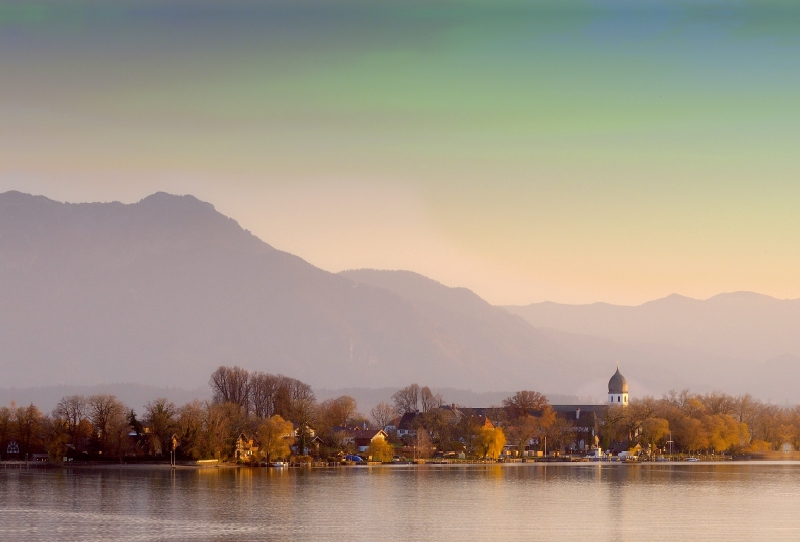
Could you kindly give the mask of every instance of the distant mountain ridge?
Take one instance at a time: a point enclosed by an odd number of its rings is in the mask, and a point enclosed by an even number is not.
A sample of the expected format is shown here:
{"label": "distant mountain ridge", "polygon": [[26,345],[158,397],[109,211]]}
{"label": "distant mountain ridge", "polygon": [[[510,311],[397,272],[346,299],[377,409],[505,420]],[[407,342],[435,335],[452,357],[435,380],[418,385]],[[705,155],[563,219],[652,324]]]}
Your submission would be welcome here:
{"label": "distant mountain ridge", "polygon": [[0,361],[6,385],[90,384],[125,381],[188,386],[202,385],[216,366],[239,364],[253,370],[285,373],[323,388],[401,386],[414,381],[481,390],[510,389],[523,382],[528,387],[558,391],[578,370],[566,349],[548,339],[519,318],[490,306],[475,296],[471,300],[478,311],[468,317],[457,311],[408,299],[389,290],[318,269],[299,258],[271,247],[194,197],[157,193],[134,204],[108,203],[67,204],[11,191],[0,196]]}
{"label": "distant mountain ridge", "polygon": [[749,293],[722,294],[703,302],[675,295],[631,308],[604,304],[577,306],[543,303],[520,307],[494,307],[466,288],[451,288],[410,271],[351,270],[333,274],[269,245],[195,197],[156,193],[134,204],[108,203],[67,204],[16,192],[0,195],[0,388],[63,385],[87,386],[120,382],[188,388],[205,386],[210,372],[222,364],[290,375],[321,389],[396,388],[414,382],[440,388],[456,388],[480,393],[525,389],[603,399],[608,378],[618,360],[635,396],[686,387],[699,391],[751,392],[764,399],[800,401],[800,300],[784,301]]}
{"label": "distant mountain ridge", "polygon": [[548,302],[521,306],[506,306],[507,311],[521,316],[534,326],[553,328],[569,332],[596,336],[631,344],[660,344],[692,349],[733,359],[761,361],[785,354],[800,355],[800,300],[782,300],[751,292],[736,292],[716,295],[706,300],[697,300],[675,294],[637,306],[619,306],[602,303],[587,305],[566,305]]}

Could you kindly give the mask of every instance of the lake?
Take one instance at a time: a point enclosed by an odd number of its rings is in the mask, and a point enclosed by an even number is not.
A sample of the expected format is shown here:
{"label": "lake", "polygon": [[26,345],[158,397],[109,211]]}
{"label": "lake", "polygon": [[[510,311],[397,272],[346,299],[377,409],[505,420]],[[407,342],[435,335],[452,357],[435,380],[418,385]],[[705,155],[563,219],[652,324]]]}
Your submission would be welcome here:
{"label": "lake", "polygon": [[176,471],[135,469],[0,469],[0,541],[81,540],[143,541],[148,540],[455,540],[620,541],[669,540],[800,540],[800,463],[757,463],[633,464],[531,464],[444,466],[399,466],[316,469],[189,469]]}

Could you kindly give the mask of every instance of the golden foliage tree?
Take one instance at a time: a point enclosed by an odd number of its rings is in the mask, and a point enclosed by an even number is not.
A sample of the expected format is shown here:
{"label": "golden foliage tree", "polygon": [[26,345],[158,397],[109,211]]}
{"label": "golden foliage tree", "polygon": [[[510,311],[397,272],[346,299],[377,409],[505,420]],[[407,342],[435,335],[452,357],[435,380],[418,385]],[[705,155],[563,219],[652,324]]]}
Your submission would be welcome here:
{"label": "golden foliage tree", "polygon": [[481,457],[492,459],[498,458],[506,442],[506,438],[501,428],[492,428],[484,427],[479,432],[476,441],[476,447],[482,453]]}
{"label": "golden foliage tree", "polygon": [[394,447],[389,442],[382,438],[375,438],[370,444],[365,453],[375,461],[387,462],[391,460],[394,454]]}
{"label": "golden foliage tree", "polygon": [[654,417],[645,419],[641,424],[641,437],[644,442],[653,446],[664,439],[669,433],[670,428],[668,420],[661,418]]}
{"label": "golden foliage tree", "polygon": [[274,415],[263,422],[258,430],[258,437],[260,450],[267,462],[277,459],[282,459],[288,456],[290,452],[290,447],[293,440],[293,434],[294,428],[292,423],[283,419],[280,415]]}

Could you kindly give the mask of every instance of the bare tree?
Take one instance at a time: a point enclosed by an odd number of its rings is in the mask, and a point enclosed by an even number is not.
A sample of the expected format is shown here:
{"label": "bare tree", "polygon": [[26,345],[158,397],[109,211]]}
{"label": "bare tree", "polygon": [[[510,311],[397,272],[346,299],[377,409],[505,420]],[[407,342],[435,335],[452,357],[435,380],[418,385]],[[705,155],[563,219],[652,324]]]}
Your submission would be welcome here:
{"label": "bare tree", "polygon": [[381,402],[372,409],[370,413],[373,420],[377,428],[384,429],[396,416],[396,412],[393,406],[385,402]]}
{"label": "bare tree", "polygon": [[275,413],[292,422],[298,427],[306,426],[311,423],[316,413],[316,399],[310,385],[295,379],[279,375],[280,380],[278,389],[275,400]]}
{"label": "bare tree", "polygon": [[127,407],[117,400],[115,396],[106,394],[98,394],[88,397],[86,403],[88,416],[94,428],[95,433],[98,439],[100,450],[104,453],[109,452],[110,432],[110,422],[116,419],[127,411]]}
{"label": "bare tree", "polygon": [[250,375],[250,382],[249,386],[250,396],[250,404],[254,415],[260,419],[271,417],[275,411],[275,401],[281,382],[281,377],[275,375],[255,372]]}
{"label": "bare tree", "polygon": [[418,410],[419,397],[420,393],[420,387],[415,383],[397,391],[392,397],[396,411],[401,415],[410,412]]}
{"label": "bare tree", "polygon": [[84,395],[70,395],[62,398],[56,406],[53,412],[54,417],[61,419],[66,424],[67,432],[71,442],[76,448],[80,447],[82,438],[81,431],[81,421],[86,417],[87,407],[87,401]]}
{"label": "bare tree", "polygon": [[245,410],[249,410],[250,390],[250,376],[248,371],[237,366],[230,367],[221,366],[211,375],[209,383],[213,394],[213,401],[216,403],[232,403],[242,406]]}
{"label": "bare tree", "polygon": [[440,407],[443,403],[443,398],[441,394],[433,394],[429,387],[425,386],[420,391],[420,399],[421,409],[424,414],[435,408]]}

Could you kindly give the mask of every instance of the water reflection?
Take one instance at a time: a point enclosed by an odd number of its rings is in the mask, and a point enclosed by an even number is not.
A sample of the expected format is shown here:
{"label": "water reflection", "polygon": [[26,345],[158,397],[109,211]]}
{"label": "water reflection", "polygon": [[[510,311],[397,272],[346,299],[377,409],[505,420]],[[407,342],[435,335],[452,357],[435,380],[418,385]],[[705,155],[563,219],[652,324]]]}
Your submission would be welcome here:
{"label": "water reflection", "polygon": [[800,524],[795,505],[800,494],[800,464],[734,464],[674,465],[551,464],[351,468],[347,469],[217,469],[165,471],[139,470],[60,470],[0,471],[0,540],[281,540],[312,536],[333,540],[444,540],[511,539],[559,540],[588,537],[594,540],[719,540],[744,539],[799,540]]}

